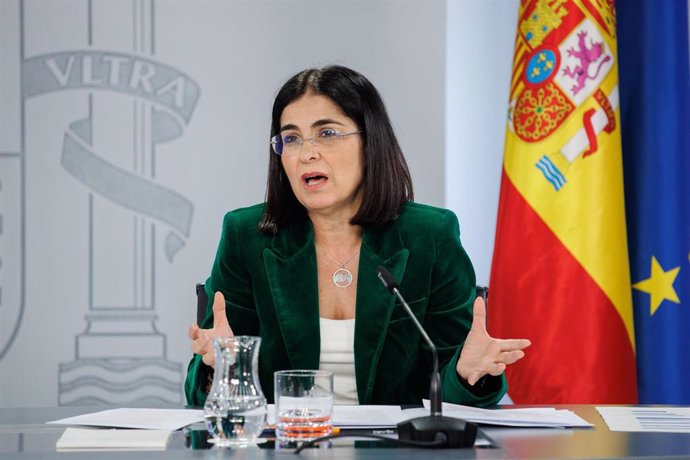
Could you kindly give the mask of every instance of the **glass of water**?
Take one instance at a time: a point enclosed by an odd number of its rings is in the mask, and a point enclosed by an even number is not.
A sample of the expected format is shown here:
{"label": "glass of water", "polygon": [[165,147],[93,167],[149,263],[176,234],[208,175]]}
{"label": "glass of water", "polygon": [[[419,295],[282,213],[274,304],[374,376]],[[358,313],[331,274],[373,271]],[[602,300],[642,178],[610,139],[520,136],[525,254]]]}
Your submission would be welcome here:
{"label": "glass of water", "polygon": [[331,372],[319,370],[287,370],[274,372],[276,420],[276,437],[278,441],[289,442],[309,441],[332,433],[333,391],[333,376]]}

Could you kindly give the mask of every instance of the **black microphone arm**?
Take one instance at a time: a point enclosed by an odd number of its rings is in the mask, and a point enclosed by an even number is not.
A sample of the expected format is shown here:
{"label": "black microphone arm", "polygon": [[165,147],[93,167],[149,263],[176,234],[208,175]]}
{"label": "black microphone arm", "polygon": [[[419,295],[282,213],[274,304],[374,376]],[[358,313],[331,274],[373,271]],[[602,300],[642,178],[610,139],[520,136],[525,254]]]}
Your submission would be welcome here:
{"label": "black microphone arm", "polygon": [[389,292],[393,293],[397,297],[408,314],[415,324],[418,330],[431,349],[433,360],[433,372],[431,376],[430,389],[430,411],[431,415],[442,415],[442,402],[443,398],[440,374],[438,368],[438,357],[437,348],[424,329],[401,294],[398,288],[399,286],[390,273],[384,266],[377,267],[378,277]]}
{"label": "black microphone arm", "polygon": [[380,265],[377,269],[377,276],[387,290],[396,296],[426,342],[431,350],[433,359],[433,370],[431,376],[429,396],[430,402],[430,416],[420,417],[403,422],[398,425],[398,434],[400,439],[418,441],[444,441],[432,447],[443,447],[447,448],[460,447],[473,447],[476,438],[477,430],[477,425],[459,419],[442,416],[442,407],[443,395],[440,375],[438,367],[438,353],[435,345],[424,329],[399,291],[399,286],[389,271]]}

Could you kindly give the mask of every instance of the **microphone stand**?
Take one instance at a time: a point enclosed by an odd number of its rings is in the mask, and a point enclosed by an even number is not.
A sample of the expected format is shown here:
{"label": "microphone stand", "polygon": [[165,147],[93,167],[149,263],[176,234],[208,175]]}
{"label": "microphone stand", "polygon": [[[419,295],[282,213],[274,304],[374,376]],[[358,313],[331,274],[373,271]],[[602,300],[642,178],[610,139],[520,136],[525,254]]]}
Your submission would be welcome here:
{"label": "microphone stand", "polygon": [[437,441],[444,441],[432,447],[445,448],[470,447],[474,446],[477,433],[477,425],[463,420],[442,415],[442,402],[443,398],[440,374],[438,368],[438,355],[436,347],[424,329],[399,291],[398,284],[388,270],[380,265],[377,269],[379,279],[387,290],[396,296],[432,351],[433,361],[433,371],[431,375],[429,396],[430,402],[430,415],[411,419],[398,424],[398,435],[401,440],[432,442]]}

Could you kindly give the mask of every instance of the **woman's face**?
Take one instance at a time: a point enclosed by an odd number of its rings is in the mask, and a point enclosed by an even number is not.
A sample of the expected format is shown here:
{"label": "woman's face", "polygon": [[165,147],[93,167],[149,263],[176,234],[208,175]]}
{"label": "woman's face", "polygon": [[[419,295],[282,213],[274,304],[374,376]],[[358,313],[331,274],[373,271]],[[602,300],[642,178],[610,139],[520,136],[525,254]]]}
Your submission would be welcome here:
{"label": "woman's face", "polygon": [[[338,134],[346,134],[359,131],[353,120],[346,116],[334,102],[326,96],[307,93],[284,108],[280,121],[280,135],[285,140],[292,141],[292,147],[285,146],[281,158],[282,164],[290,183],[291,187],[299,202],[306,208],[310,215],[316,214],[352,217],[357,211],[361,203],[360,188],[363,176],[363,146],[359,133],[340,137]],[[301,147],[297,146],[299,138],[303,140]]]}

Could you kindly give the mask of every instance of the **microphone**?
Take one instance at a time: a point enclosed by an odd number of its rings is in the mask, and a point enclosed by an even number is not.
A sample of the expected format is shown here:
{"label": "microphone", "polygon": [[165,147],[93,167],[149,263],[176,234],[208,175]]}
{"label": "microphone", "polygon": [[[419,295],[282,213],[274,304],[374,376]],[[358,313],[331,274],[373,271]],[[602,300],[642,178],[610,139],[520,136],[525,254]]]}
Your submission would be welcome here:
{"label": "microphone", "polygon": [[407,420],[398,424],[398,434],[400,440],[422,441],[426,442],[443,441],[431,447],[446,448],[469,447],[474,446],[477,433],[477,425],[463,420],[442,415],[442,402],[443,398],[440,374],[438,368],[438,357],[437,348],[424,329],[399,291],[399,285],[388,270],[380,265],[377,269],[377,276],[387,290],[396,296],[428,345],[431,350],[433,359],[433,370],[431,376],[429,395],[430,403],[430,415]]}

